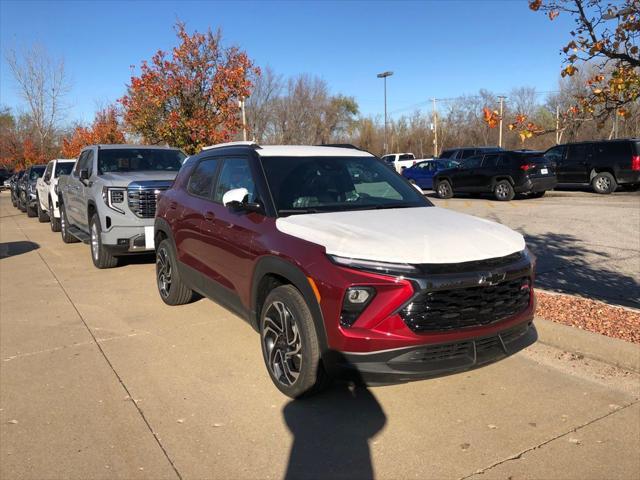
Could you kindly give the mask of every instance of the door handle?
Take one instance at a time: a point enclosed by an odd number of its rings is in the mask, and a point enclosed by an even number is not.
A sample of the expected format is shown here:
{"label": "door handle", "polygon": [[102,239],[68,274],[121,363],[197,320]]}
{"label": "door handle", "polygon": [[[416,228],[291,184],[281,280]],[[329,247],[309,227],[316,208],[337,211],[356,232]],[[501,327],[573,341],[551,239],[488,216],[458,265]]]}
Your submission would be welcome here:
{"label": "door handle", "polygon": [[214,221],[215,219],[215,215],[213,212],[209,211],[207,211],[204,215],[204,219],[207,221]]}

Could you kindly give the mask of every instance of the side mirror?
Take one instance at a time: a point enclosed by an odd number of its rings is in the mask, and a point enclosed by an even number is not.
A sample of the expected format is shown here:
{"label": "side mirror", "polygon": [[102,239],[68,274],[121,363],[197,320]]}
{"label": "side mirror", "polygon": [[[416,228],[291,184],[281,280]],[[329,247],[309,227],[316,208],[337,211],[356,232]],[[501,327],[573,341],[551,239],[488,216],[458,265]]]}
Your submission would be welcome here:
{"label": "side mirror", "polygon": [[249,191],[245,188],[237,188],[225,192],[222,200],[224,205],[229,208],[235,210],[243,210],[249,212],[257,212],[261,213],[263,210],[262,206],[258,203],[247,202]]}
{"label": "side mirror", "polygon": [[80,181],[84,181],[83,182],[89,179],[89,174],[88,169],[81,169],[79,173],[79,177]]}

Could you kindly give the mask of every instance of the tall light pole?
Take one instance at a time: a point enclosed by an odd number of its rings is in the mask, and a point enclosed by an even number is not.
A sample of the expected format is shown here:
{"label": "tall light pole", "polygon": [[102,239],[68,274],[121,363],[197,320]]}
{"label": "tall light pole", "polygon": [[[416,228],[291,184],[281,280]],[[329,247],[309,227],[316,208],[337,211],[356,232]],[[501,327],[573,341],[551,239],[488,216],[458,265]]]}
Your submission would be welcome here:
{"label": "tall light pole", "polygon": [[387,77],[388,77],[394,74],[390,71],[387,71],[377,74],[377,78],[384,78],[384,153],[387,154],[387,92],[386,85]]}
{"label": "tall light pole", "polygon": [[503,127],[503,106],[504,100],[507,98],[504,96],[498,96],[498,97],[500,101],[500,109],[499,113],[500,117],[499,122],[499,136],[498,147],[502,147]]}

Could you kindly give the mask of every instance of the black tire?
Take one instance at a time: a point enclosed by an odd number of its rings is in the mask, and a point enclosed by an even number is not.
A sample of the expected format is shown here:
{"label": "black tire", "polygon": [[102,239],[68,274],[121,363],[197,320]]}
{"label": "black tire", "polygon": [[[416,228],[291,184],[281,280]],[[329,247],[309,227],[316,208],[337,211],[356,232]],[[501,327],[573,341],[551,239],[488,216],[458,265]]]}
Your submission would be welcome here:
{"label": "black tire", "polygon": [[27,202],[26,209],[27,217],[32,218],[36,217],[38,214],[37,209],[38,208],[29,206]]}
{"label": "black tire", "polygon": [[494,189],[494,195],[497,200],[502,201],[508,201],[512,200],[515,196],[515,192],[511,183],[507,180],[500,180],[495,184]]}
{"label": "black tire", "polygon": [[11,200],[13,207],[17,207],[17,202],[13,194],[11,196]]}
{"label": "black tire", "polygon": [[50,197],[49,199],[49,205],[50,227],[52,232],[60,232],[60,218],[55,218],[54,214],[53,213],[54,211],[52,202]]}
{"label": "black tire", "polygon": [[192,301],[194,297],[194,292],[185,284],[180,275],[177,265],[177,258],[170,240],[164,238],[159,244],[156,250],[156,276],[158,291],[162,300],[168,305],[174,306],[186,304]]}
{"label": "black tire", "polygon": [[599,194],[609,194],[614,192],[617,187],[617,183],[614,176],[607,172],[598,173],[592,180],[591,184],[594,191]]}
{"label": "black tire", "polygon": [[23,212],[26,212],[26,202],[24,198],[24,194],[22,192],[18,200],[18,209]]}
{"label": "black tire", "polygon": [[101,227],[99,218],[97,214],[94,214],[90,221],[90,247],[92,260],[95,267],[100,269],[104,269],[116,267],[118,264],[118,258],[111,254],[103,245],[101,239]]}
{"label": "black tire", "polygon": [[529,195],[530,198],[541,198],[545,195],[546,191],[543,191],[539,192],[534,192],[530,194]]}
{"label": "black tire", "polygon": [[453,197],[453,192],[451,184],[448,180],[441,180],[436,186],[435,190],[438,197],[442,199],[448,199]]}
{"label": "black tire", "polygon": [[77,243],[79,240],[68,231],[68,219],[66,214],[66,210],[64,204],[60,203],[60,211],[61,219],[60,217],[61,226],[60,230],[62,239],[64,243]]}
{"label": "black tire", "polygon": [[321,362],[320,345],[311,312],[301,293],[293,285],[281,285],[272,290],[268,295],[263,305],[260,317],[260,336],[264,362],[268,372],[275,386],[284,394],[292,398],[298,398],[314,394],[326,388],[330,383],[330,379]]}
{"label": "black tire", "polygon": [[42,210],[40,200],[38,196],[36,200],[37,202],[37,210],[38,220],[40,223],[44,223],[49,221],[49,216],[46,211]]}

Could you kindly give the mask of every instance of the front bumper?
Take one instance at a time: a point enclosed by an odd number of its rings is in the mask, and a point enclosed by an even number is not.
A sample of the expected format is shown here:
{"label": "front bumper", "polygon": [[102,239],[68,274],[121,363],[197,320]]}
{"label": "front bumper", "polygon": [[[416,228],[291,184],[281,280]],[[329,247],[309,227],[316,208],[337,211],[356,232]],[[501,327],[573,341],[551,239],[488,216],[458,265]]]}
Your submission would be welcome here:
{"label": "front bumper", "polygon": [[527,181],[521,186],[515,187],[515,191],[518,193],[532,193],[545,191],[550,190],[556,187],[557,183],[557,178],[554,174],[550,176],[540,177],[529,177]]}
{"label": "front bumper", "polygon": [[153,223],[154,219],[149,219],[143,223],[150,223],[150,225],[124,226],[112,225],[108,230],[104,231],[105,225],[102,226],[103,230],[101,236],[102,245],[114,254],[140,253],[151,252],[155,249],[154,240]]}
{"label": "front bumper", "polygon": [[536,329],[531,320],[516,326],[502,330],[494,334],[452,342],[431,344],[364,354],[342,354],[334,367],[347,377],[361,379],[370,384],[378,384],[401,383],[414,380],[437,377],[468,370],[492,363],[512,355],[533,344],[538,338]]}

